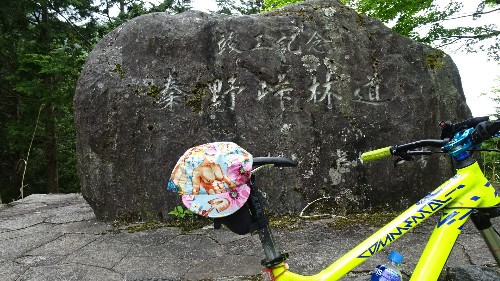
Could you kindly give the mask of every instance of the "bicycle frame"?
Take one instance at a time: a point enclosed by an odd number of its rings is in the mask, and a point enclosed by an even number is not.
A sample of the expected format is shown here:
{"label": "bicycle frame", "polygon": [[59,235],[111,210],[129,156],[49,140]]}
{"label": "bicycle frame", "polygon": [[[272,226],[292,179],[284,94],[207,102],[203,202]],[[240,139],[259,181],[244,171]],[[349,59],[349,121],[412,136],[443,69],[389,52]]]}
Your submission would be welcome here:
{"label": "bicycle frame", "polygon": [[[405,211],[364,241],[321,272],[312,276],[303,276],[289,271],[284,263],[270,269],[278,281],[333,280],[338,280],[357,266],[393,242],[437,212],[444,210],[431,235],[410,280],[437,280],[448,257],[465,223],[476,208],[492,207],[500,204],[500,196],[484,176],[477,162],[471,158],[468,166],[457,169],[457,174],[445,182],[428,195]],[[495,236],[496,241],[486,241],[489,247],[500,244],[499,236]],[[499,263],[499,254],[494,254],[495,258]],[[493,253],[494,249],[489,248]]]}

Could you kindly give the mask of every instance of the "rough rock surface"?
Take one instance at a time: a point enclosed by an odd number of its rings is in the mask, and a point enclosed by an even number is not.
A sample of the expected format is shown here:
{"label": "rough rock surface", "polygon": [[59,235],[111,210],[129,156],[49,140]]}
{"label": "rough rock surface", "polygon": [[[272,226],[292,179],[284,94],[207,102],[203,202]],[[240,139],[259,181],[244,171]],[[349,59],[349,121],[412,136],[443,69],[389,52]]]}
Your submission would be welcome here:
{"label": "rough rock surface", "polygon": [[296,169],[274,169],[262,173],[257,180],[266,195],[271,210],[279,213],[298,212],[309,202],[321,196],[331,196],[312,207],[331,212],[389,207],[399,209],[418,200],[451,173],[448,161],[437,156],[418,160],[393,170],[391,160],[361,167],[356,161],[360,152],[423,138],[437,138],[440,132],[435,124],[441,120],[459,120],[470,116],[456,66],[447,55],[394,33],[380,22],[359,14],[335,1],[310,1],[271,12],[250,16],[220,16],[191,11],[178,15],[155,13],[136,18],[119,27],[101,40],[90,55],[79,80],[75,97],[79,173],[84,197],[91,205],[99,219],[133,219],[139,217],[161,217],[180,202],[178,196],[168,193],[164,188],[173,167],[180,156],[191,146],[214,141],[234,141],[256,156],[284,156],[299,162]]}

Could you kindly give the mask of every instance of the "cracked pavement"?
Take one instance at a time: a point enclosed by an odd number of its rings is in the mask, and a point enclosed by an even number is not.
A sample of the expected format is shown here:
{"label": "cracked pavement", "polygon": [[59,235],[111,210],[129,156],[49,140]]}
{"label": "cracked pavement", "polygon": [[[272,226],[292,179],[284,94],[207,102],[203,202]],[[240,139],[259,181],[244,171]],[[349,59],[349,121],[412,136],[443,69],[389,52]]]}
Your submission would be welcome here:
{"label": "cracked pavement", "polygon": [[[263,254],[257,235],[237,235],[223,229],[217,230],[206,228],[186,232],[174,227],[167,227],[130,233],[123,228],[96,220],[92,210],[79,194],[38,195],[27,196],[24,200],[0,206],[0,280],[44,280],[228,280],[257,280],[262,268],[260,264]],[[279,249],[290,254],[288,262],[291,270],[303,274],[316,274],[378,229],[365,225],[354,225],[341,229],[333,229],[327,226],[330,219],[303,221],[296,230],[284,229],[272,229]],[[472,276],[470,280],[500,280],[499,269],[481,237],[469,221],[449,258],[442,275],[447,274],[447,280],[467,280],[464,275]],[[367,280],[370,273],[377,264],[385,262],[386,254],[393,248],[406,256],[402,268],[406,281],[411,275],[435,221],[431,218],[416,229],[403,237],[358,267],[342,280]],[[495,224],[500,227],[498,219]]]}

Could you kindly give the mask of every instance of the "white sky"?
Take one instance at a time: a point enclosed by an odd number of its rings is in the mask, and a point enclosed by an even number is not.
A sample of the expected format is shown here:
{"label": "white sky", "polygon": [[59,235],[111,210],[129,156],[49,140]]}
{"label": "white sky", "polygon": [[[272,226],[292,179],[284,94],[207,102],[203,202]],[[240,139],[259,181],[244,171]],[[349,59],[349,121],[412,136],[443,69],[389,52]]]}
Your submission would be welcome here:
{"label": "white sky", "polygon": [[[496,104],[491,99],[493,96],[492,90],[495,88],[500,88],[500,62],[489,61],[486,52],[471,53],[467,53],[460,51],[456,51],[457,46],[444,49],[452,58],[457,66],[461,75],[464,92],[466,96],[468,104],[474,116],[482,116],[494,114]],[[473,21],[470,17],[449,21],[445,27],[455,27],[460,25],[465,26],[478,26],[484,24],[497,24],[497,28],[500,28],[499,23],[500,12],[499,11],[482,16],[479,20]],[[481,0],[463,0],[464,10],[463,15],[473,14]],[[449,0],[440,0],[438,1],[446,4]],[[486,6],[485,11],[493,9]]]}
{"label": "white sky", "polygon": [[191,3],[192,9],[197,10],[205,11],[206,12],[210,11],[214,11],[218,10],[215,0],[192,0]]}
{"label": "white sky", "polygon": [[[491,100],[493,88],[500,88],[500,62],[489,61],[485,52],[468,54],[457,49],[457,45],[443,50],[450,55],[457,66],[459,70],[465,95],[469,106],[474,116],[480,116],[491,115],[495,113],[495,103]],[[451,27],[455,25],[470,26],[474,24],[495,23],[499,23],[500,12],[496,12],[484,16],[474,22],[470,18],[466,18],[448,21],[446,27]],[[205,11],[216,11],[217,8],[215,0],[193,0],[191,5],[193,9]],[[463,14],[470,14],[474,12],[480,1],[481,0],[461,0],[464,5],[464,10]],[[438,0],[438,2],[445,4],[450,0]],[[487,8],[484,10],[489,10],[492,8]]]}

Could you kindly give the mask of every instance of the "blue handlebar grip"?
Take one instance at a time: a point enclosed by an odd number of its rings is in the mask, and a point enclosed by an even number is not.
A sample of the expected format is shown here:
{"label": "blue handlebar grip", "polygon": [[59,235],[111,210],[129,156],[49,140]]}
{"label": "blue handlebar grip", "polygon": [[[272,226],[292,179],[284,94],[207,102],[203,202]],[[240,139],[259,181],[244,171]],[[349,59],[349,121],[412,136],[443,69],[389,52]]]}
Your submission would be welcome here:
{"label": "blue handlebar grip", "polygon": [[368,162],[380,159],[385,158],[392,156],[391,151],[391,147],[389,146],[384,148],[383,148],[367,152],[361,154],[360,158],[363,163],[366,162]]}

